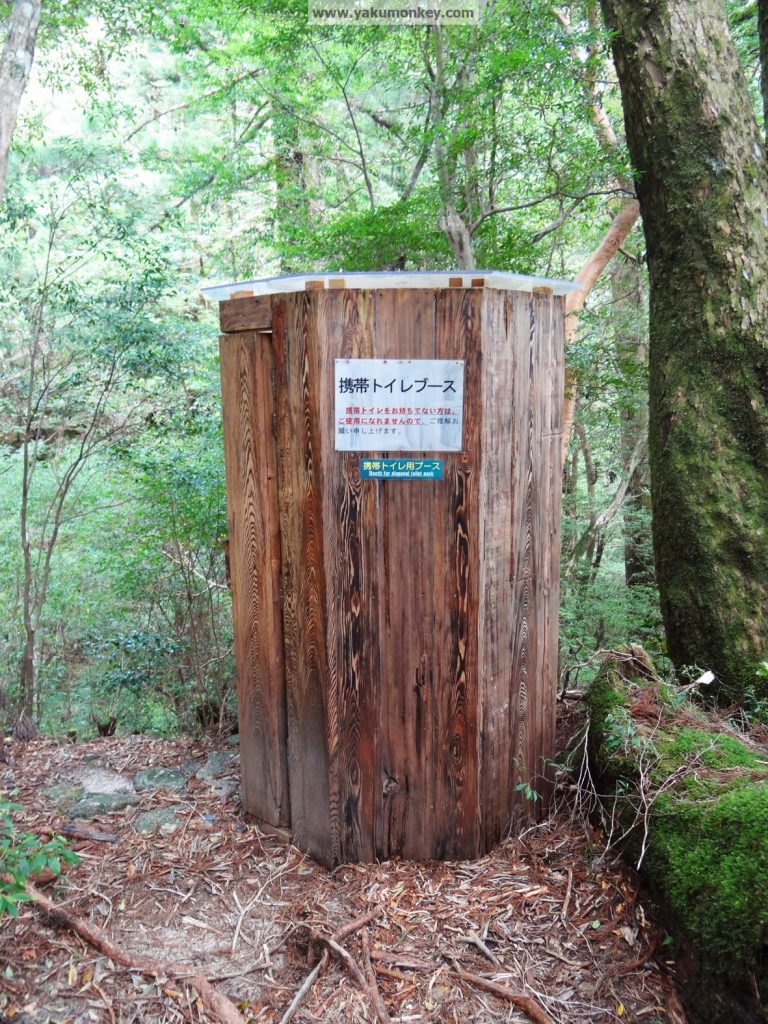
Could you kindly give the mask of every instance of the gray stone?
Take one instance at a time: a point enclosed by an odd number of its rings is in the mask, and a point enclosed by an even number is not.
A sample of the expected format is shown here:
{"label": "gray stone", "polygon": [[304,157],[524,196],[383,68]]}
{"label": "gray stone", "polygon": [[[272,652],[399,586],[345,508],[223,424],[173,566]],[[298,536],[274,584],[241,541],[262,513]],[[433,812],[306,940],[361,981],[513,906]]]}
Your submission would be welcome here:
{"label": "gray stone", "polygon": [[196,772],[196,777],[207,782],[211,782],[218,776],[232,773],[235,768],[237,760],[237,755],[232,752],[212,752],[208,757],[205,764]]}
{"label": "gray stone", "polygon": [[83,794],[82,787],[74,784],[58,784],[43,790],[43,796],[47,798],[57,809],[65,813],[70,811],[73,806],[82,798]]}
{"label": "gray stone", "polygon": [[152,832],[159,830],[161,834],[169,834],[176,830],[181,824],[177,816],[177,811],[180,812],[184,809],[179,805],[144,812],[137,816],[132,825],[137,832]]}
{"label": "gray stone", "polygon": [[195,775],[201,766],[201,761],[192,757],[188,757],[180,764],[180,770],[189,778]]}
{"label": "gray stone", "polygon": [[182,790],[186,787],[187,777],[182,770],[164,767],[152,767],[139,772],[134,778],[133,783],[136,791],[167,789],[178,791]]}
{"label": "gray stone", "polygon": [[117,772],[110,769],[100,767],[85,769],[80,775],[79,780],[86,794],[113,794],[133,791],[133,785],[129,779]]}
{"label": "gray stone", "polygon": [[120,811],[138,802],[139,796],[133,792],[118,792],[120,793],[88,794],[70,809],[69,814],[70,819],[88,819],[101,814],[108,814]]}
{"label": "gray stone", "polygon": [[239,791],[239,784],[236,780],[230,779],[216,779],[210,783],[210,788],[218,797],[220,802],[223,803]]}

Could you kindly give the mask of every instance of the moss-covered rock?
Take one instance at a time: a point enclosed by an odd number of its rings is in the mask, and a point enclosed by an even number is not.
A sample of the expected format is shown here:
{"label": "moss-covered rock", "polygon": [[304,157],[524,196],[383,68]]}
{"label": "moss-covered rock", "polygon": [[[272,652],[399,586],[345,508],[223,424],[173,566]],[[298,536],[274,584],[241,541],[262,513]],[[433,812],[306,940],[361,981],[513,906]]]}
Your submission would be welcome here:
{"label": "moss-covered rock", "polygon": [[[768,751],[728,730],[722,719],[710,718],[683,693],[651,675],[648,664],[633,666],[633,659],[609,659],[601,666],[588,698],[590,713],[590,753],[602,783],[620,795],[626,827],[635,819],[639,786],[651,800],[649,842],[642,869],[666,913],[671,936],[678,942],[686,975],[688,1007],[694,1017],[709,1023],[768,1020],[768,764]],[[627,854],[637,857],[639,829],[632,832],[626,841]]]}

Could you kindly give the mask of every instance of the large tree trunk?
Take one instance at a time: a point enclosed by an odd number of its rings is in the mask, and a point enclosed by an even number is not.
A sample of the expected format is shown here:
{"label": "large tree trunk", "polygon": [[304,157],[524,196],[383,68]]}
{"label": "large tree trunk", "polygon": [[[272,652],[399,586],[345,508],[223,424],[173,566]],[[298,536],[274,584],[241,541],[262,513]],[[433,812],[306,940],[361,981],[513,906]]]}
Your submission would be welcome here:
{"label": "large tree trunk", "polygon": [[28,81],[32,66],[41,10],[41,0],[14,0],[7,26],[7,34],[0,61],[0,203],[4,197],[9,152],[18,114],[20,102]]}
{"label": "large tree trunk", "polygon": [[768,632],[768,189],[763,148],[744,79],[731,41],[722,0],[602,0],[622,92],[627,133],[646,238],[650,276],[650,451],[656,567],[670,654],[678,666],[695,664],[716,672],[721,698],[736,697],[755,682],[755,664],[765,655]]}
{"label": "large tree trunk", "polygon": [[640,441],[642,454],[634,471],[629,475],[626,500],[622,508],[623,522],[625,580],[628,586],[649,585],[655,582],[650,523],[650,485],[647,455],[648,409],[647,389],[643,385],[647,364],[647,330],[643,278],[639,264],[635,260],[622,258],[611,269],[612,318],[615,340],[616,361],[620,373],[629,385],[621,415],[620,442],[623,474],[625,474]]}
{"label": "large tree trunk", "polygon": [[761,93],[763,109],[763,126],[765,136],[768,140],[768,0],[758,0],[757,8]]}

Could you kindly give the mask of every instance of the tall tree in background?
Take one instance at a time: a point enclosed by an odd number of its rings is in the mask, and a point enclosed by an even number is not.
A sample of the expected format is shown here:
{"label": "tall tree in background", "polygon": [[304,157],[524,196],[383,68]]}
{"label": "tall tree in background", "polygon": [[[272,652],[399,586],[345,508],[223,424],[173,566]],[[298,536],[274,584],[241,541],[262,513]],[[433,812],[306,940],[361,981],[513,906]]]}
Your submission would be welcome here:
{"label": "tall tree in background", "polygon": [[41,0],[15,0],[7,24],[5,41],[0,59],[0,203],[4,196],[9,152],[22,96],[27,85],[32,67],[41,11]]}
{"label": "tall tree in background", "polygon": [[721,698],[737,697],[756,682],[754,668],[767,651],[768,619],[768,181],[763,143],[720,0],[602,0],[622,92],[628,144],[633,163],[647,246],[650,280],[650,453],[656,567],[670,654],[677,665],[695,664],[715,671]]}

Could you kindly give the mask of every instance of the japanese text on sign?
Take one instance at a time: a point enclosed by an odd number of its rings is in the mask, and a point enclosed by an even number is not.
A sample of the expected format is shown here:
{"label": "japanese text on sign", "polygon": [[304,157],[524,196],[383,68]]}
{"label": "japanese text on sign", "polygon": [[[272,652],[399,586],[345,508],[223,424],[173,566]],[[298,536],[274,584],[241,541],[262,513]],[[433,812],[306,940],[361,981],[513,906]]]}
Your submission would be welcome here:
{"label": "japanese text on sign", "polygon": [[364,479],[418,479],[443,480],[443,460],[439,459],[362,459],[360,463],[360,476]]}
{"label": "japanese text on sign", "polygon": [[462,451],[464,364],[463,360],[410,360],[336,359],[335,364],[335,446],[337,451]]}

